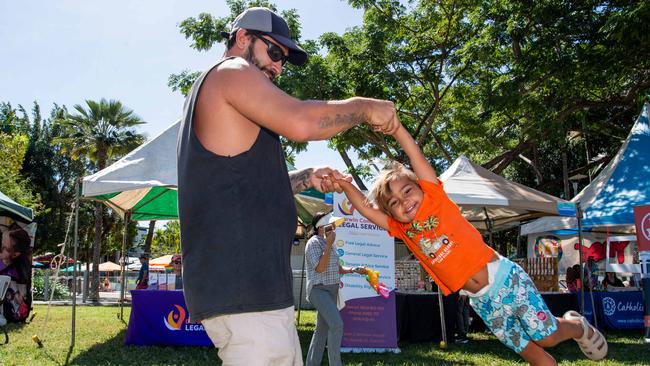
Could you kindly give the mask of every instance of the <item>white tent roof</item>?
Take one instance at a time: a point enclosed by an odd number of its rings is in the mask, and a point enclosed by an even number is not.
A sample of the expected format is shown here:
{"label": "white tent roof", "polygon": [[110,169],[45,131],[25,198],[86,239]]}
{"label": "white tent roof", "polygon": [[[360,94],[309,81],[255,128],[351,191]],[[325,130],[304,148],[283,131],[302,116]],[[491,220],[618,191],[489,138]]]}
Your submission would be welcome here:
{"label": "white tent roof", "polygon": [[180,122],[180,120],[170,126],[159,135],[140,146],[110,166],[98,172],[83,179],[83,196],[96,196],[113,193],[129,191],[132,193],[155,186],[166,186],[173,187],[177,186],[177,170],[176,147]]}
{"label": "white tent roof", "polygon": [[[129,210],[132,220],[177,219],[177,143],[180,124],[180,120],[170,126],[159,135],[140,146],[113,164],[98,172],[83,178],[82,195],[102,201],[122,217]],[[312,189],[295,196],[300,218],[304,222],[308,222],[316,211],[327,211],[331,206],[323,202],[323,194]]]}
{"label": "white tent roof", "polygon": [[504,229],[518,225],[520,221],[542,216],[553,215],[559,215],[558,204],[567,204],[568,202],[553,196],[508,180],[480,166],[473,163],[465,156],[460,156],[439,178],[444,184],[444,188],[450,199],[460,207],[464,216],[476,227],[483,230],[487,230],[486,218],[491,219],[494,230]]}
{"label": "white tent roof", "polygon": [[[634,224],[633,213],[633,207],[637,205],[650,204],[650,147],[649,104],[645,103],[642,111],[637,119],[628,136],[615,156],[593,181],[570,201],[579,202],[584,213],[583,227],[600,232],[606,228],[611,232],[630,232]],[[526,224],[521,227],[520,235],[560,230],[577,230],[577,218],[565,217],[545,217]]]}

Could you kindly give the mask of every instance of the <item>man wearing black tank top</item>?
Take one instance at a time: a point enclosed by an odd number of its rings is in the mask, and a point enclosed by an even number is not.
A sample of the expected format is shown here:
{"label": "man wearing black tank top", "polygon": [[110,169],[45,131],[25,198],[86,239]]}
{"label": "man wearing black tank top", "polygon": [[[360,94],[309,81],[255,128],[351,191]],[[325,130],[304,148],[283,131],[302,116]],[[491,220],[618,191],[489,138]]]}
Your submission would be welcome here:
{"label": "man wearing black tank top", "polygon": [[274,85],[272,80],[281,73],[285,62],[301,65],[307,61],[307,55],[291,38],[287,24],[280,16],[265,8],[250,8],[238,16],[233,22],[224,58],[198,78],[186,100],[178,145],[178,188],[185,299],[193,322],[201,322],[217,348],[224,365],[302,365],[302,355],[294,321],[290,252],[297,221],[293,194],[312,187],[322,192],[342,191],[335,179],[352,179],[326,166],[288,172],[279,139],[280,135],[294,141],[324,140],[361,123],[369,123],[375,130],[391,134],[399,127],[393,102],[359,97],[335,101],[300,100],[288,95]]}

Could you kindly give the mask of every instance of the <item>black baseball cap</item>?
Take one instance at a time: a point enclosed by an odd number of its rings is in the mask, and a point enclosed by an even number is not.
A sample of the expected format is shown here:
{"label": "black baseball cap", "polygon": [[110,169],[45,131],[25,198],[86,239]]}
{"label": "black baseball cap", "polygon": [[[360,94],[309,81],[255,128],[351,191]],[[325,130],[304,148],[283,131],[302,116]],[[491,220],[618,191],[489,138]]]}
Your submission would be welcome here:
{"label": "black baseball cap", "polygon": [[289,52],[287,61],[295,65],[300,66],[304,64],[307,60],[307,53],[292,40],[289,28],[285,20],[279,15],[267,8],[261,7],[252,7],[239,14],[232,23],[230,35],[232,35],[240,29],[259,31],[272,37],[274,40],[288,48]]}

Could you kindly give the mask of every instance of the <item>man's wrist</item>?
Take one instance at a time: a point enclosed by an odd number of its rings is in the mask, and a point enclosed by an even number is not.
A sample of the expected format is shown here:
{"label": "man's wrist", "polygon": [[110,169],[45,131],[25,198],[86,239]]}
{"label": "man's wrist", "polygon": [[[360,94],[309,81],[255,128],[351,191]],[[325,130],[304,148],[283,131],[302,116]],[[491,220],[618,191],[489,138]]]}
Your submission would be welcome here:
{"label": "man's wrist", "polygon": [[296,194],[313,187],[311,179],[314,169],[312,168],[303,169],[296,171],[290,172],[289,175],[292,191],[295,195]]}

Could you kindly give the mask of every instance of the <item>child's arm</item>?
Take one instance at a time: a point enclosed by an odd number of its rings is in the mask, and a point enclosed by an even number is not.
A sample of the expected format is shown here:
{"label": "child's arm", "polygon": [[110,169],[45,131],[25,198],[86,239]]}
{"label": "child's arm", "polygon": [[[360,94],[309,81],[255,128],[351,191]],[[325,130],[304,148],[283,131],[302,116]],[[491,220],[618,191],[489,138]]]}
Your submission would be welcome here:
{"label": "child's arm", "polygon": [[358,188],[348,181],[342,180],[337,180],[349,200],[352,204],[362,215],[375,224],[386,230],[389,230],[388,220],[388,216],[380,210],[366,204],[366,197]]}
{"label": "child's arm", "polygon": [[421,150],[413,138],[403,125],[400,125],[397,131],[392,135],[401,146],[409,158],[413,170],[418,178],[424,180],[435,183],[438,183],[437,174],[427,159],[426,159]]}

